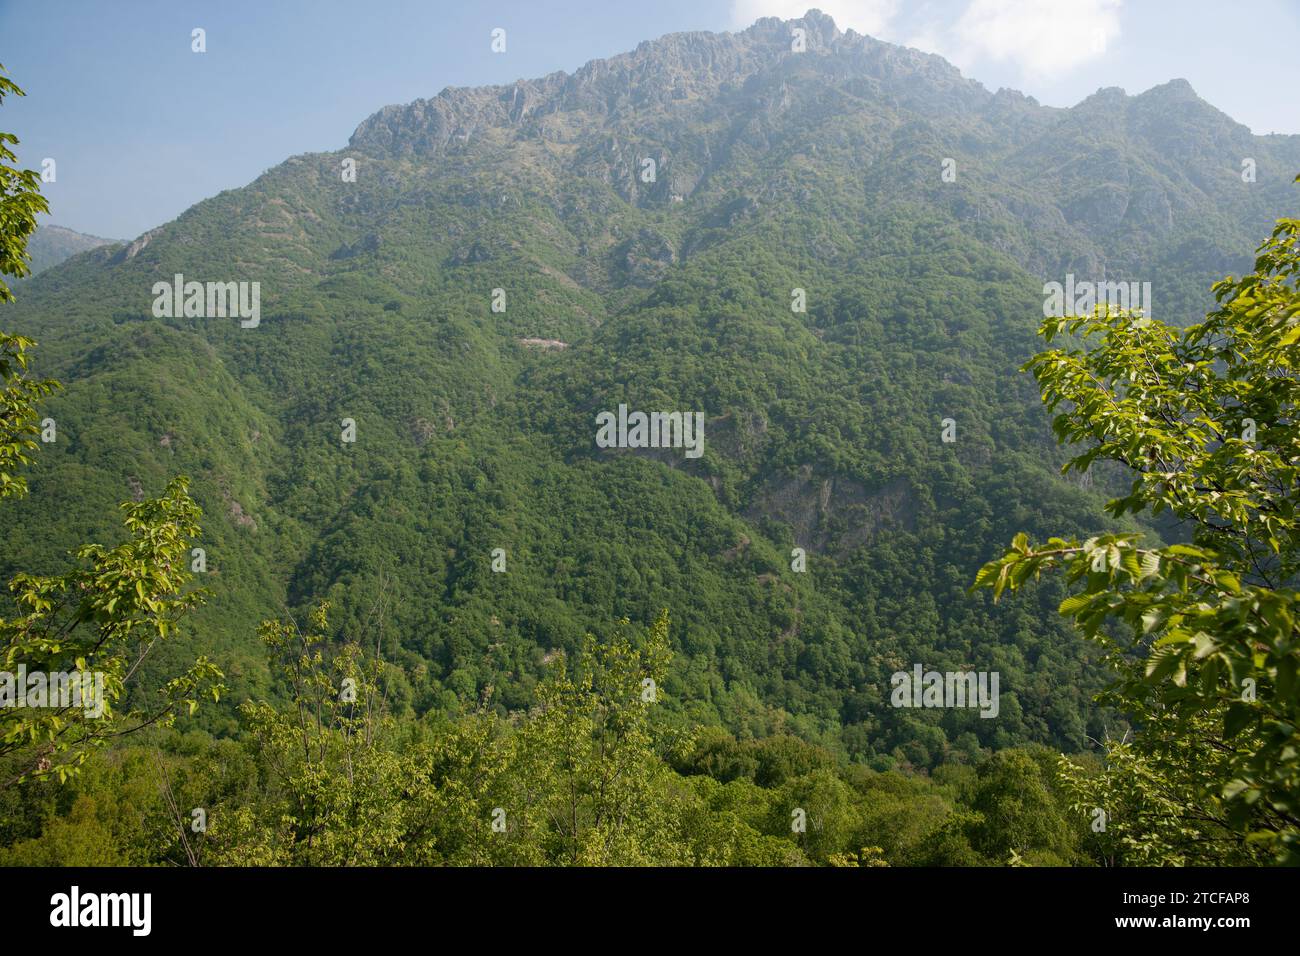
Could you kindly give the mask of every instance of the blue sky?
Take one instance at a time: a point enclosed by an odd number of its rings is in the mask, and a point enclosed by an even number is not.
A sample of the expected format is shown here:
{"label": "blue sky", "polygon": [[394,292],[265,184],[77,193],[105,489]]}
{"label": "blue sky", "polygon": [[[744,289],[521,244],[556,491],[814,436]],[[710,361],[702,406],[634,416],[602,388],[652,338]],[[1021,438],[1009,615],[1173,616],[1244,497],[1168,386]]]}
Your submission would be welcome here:
{"label": "blue sky", "polygon": [[[0,128],[18,134],[23,165],[38,167],[45,156],[57,161],[57,181],[46,186],[53,222],[96,235],[127,239],[174,217],[202,198],[246,183],[292,154],[341,148],[360,121],[383,105],[432,96],[446,86],[470,86],[538,76],[632,49],[638,42],[678,30],[739,30],[760,15],[796,17],[816,5],[844,27],[943,54],[990,89],[1011,86],[1054,106],[1072,105],[1104,85],[1137,93],[1175,77],[1187,78],[1202,97],[1256,132],[1300,133],[1296,50],[1300,49],[1300,0],[1032,0],[720,0],[457,2],[426,0],[91,0],[0,0],[0,62],[29,95],[0,106]],[[490,51],[492,28],[507,29],[507,53]],[[207,53],[191,53],[191,29],[206,29]]]}

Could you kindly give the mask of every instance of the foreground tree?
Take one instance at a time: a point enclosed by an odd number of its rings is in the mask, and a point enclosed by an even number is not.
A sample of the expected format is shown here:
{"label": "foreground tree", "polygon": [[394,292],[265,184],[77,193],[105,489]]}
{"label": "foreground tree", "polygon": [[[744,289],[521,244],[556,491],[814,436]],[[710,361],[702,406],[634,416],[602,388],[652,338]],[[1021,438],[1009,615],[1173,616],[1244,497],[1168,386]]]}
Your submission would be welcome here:
{"label": "foreground tree", "polygon": [[[0,618],[0,672],[11,696],[27,693],[34,678],[45,686],[43,706],[0,707],[0,787],[18,783],[30,777],[54,774],[63,779],[84,760],[89,748],[155,724],[172,722],[182,710],[193,713],[201,696],[219,697],[221,672],[203,656],[188,670],[146,696],[140,708],[121,711],[130,683],[156,644],[173,636],[182,617],[203,599],[200,591],[187,590],[190,541],[198,534],[198,506],[187,496],[185,479],[177,478],[161,498],[123,505],[129,540],[111,549],[93,543],[77,551],[83,566],[56,577],[18,574],[10,584],[19,613],[11,618]],[[80,693],[54,698],[60,676],[76,673]],[[19,675],[29,675],[26,688]]]}
{"label": "foreground tree", "polygon": [[[1142,726],[1133,745],[1112,741],[1112,769],[1139,769],[1147,784],[1129,776],[1130,797],[1146,788],[1193,810],[1161,835],[1130,833],[1128,846],[1147,862],[1201,862],[1196,846],[1221,842],[1225,828],[1236,835],[1238,859],[1255,847],[1284,862],[1300,860],[1300,630],[1296,576],[1300,566],[1300,287],[1300,219],[1282,219],[1258,251],[1253,272],[1239,279],[1229,277],[1213,287],[1220,307],[1202,322],[1182,330],[1138,314],[1100,310],[1090,317],[1045,320],[1040,331],[1048,342],[1062,332],[1077,335],[1082,347],[1045,351],[1027,363],[1050,410],[1063,409],[1052,424],[1060,442],[1090,446],[1064,466],[1082,472],[1099,460],[1120,462],[1135,476],[1129,493],[1108,503],[1109,514],[1170,511],[1190,532],[1190,543],[1147,547],[1139,534],[1101,534],[1083,541],[1054,538],[1039,546],[1018,535],[1005,555],[981,568],[974,587],[991,587],[996,597],[1047,571],[1063,571],[1080,589],[1059,607],[1086,635],[1102,644],[1120,678],[1108,696]],[[1214,768],[1213,776],[1187,772],[1187,761]]]}
{"label": "foreground tree", "polygon": [[[26,486],[23,479],[12,472],[30,461],[25,454],[36,447],[34,437],[38,432],[35,402],[55,390],[55,382],[27,379],[28,353],[35,343],[28,339],[0,332],[0,432],[0,499],[23,494]],[[14,135],[0,131],[0,274],[21,277],[28,274],[26,244],[36,227],[38,214],[48,212],[48,204],[39,191],[39,177],[34,170],[22,170],[13,165],[17,158],[8,145],[19,142]],[[26,95],[5,74],[0,63],[0,105],[7,95]],[[13,295],[5,281],[0,277],[0,303],[12,301]]]}
{"label": "foreground tree", "polygon": [[[40,176],[33,170],[21,170],[15,165],[17,157],[8,146],[18,144],[18,139],[13,134],[0,131],[0,274],[21,277],[29,274],[26,245],[37,226],[37,215],[48,212],[48,203],[39,191]],[[8,95],[25,96],[24,92],[5,75],[4,66],[0,63],[0,106]],[[0,303],[12,301],[14,296],[4,281],[0,278]]]}
{"label": "foreground tree", "polygon": [[691,862],[683,818],[685,796],[666,793],[674,777],[660,755],[667,736],[653,724],[651,713],[668,660],[666,615],[639,636],[625,621],[606,644],[588,638],[572,667],[562,659],[538,690],[534,708],[505,719],[490,708],[490,688],[474,711],[454,717],[434,717],[420,726],[400,728],[385,711],[380,683],[385,664],[353,643],[332,641],[324,604],[301,629],[292,621],[266,621],[260,632],[279,668],[287,706],[248,702],[242,709],[261,779],[256,802],[216,807],[208,860],[218,863],[309,865],[593,865]]}
{"label": "foreground tree", "polygon": [[276,666],[287,704],[278,708],[266,702],[244,702],[241,710],[261,779],[259,803],[223,807],[214,811],[213,858],[218,863],[249,865],[381,865],[399,862],[405,847],[403,796],[415,774],[414,755],[389,738],[392,728],[384,711],[378,679],[384,665],[377,657],[367,658],[358,643],[335,643],[329,639],[328,604],[322,603],[313,612],[303,628],[294,620],[263,622],[259,632]]}
{"label": "foreground tree", "polygon": [[664,793],[671,775],[661,756],[687,745],[687,739],[674,740],[652,717],[670,660],[666,611],[647,629],[640,643],[634,640],[628,621],[622,621],[611,641],[599,644],[589,635],[571,673],[561,666],[538,688],[536,706],[520,734],[527,779],[537,783],[529,799],[532,818],[544,820],[546,855],[555,862],[589,865],[685,864],[690,862],[680,838],[678,812]]}

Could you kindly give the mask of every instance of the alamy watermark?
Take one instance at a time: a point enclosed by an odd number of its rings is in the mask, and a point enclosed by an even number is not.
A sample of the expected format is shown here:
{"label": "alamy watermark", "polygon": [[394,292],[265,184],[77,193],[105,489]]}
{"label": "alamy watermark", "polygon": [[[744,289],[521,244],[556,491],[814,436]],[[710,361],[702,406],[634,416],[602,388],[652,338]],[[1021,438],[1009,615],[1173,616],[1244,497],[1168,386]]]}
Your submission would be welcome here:
{"label": "alamy watermark", "polygon": [[77,670],[62,672],[28,671],[25,665],[19,665],[17,672],[0,671],[0,708],[59,709],[82,708],[87,718],[100,718],[105,711],[104,676],[102,672]]}
{"label": "alamy watermark", "polygon": [[93,927],[128,927],[136,937],[148,936],[151,931],[151,892],[112,893],[82,893],[78,885],[73,885],[68,893],[56,893],[51,898],[50,926],[58,928]]}
{"label": "alamy watermark", "polygon": [[1091,281],[1076,281],[1075,276],[1067,273],[1065,284],[1053,281],[1043,285],[1044,298],[1043,315],[1048,318],[1083,317],[1092,316],[1097,306],[1105,306],[1118,311],[1139,311],[1145,319],[1153,318],[1151,282]]}
{"label": "alamy watermark", "polygon": [[596,443],[599,448],[683,448],[687,458],[699,458],[704,452],[704,417],[702,412],[629,412],[626,404],[619,404],[617,413],[602,410],[596,417],[597,426]]}
{"label": "alamy watermark", "polygon": [[256,328],[260,322],[260,282],[235,281],[213,282],[185,281],[183,274],[177,273],[171,283],[160,281],[153,285],[152,293],[155,297],[151,312],[155,318],[223,318],[229,316],[239,317],[242,328]]}
{"label": "alamy watermark", "polygon": [[922,664],[916,663],[911,673],[899,670],[891,676],[891,704],[897,708],[979,708],[981,718],[996,718],[999,712],[999,672],[975,671],[942,672],[925,671]]}

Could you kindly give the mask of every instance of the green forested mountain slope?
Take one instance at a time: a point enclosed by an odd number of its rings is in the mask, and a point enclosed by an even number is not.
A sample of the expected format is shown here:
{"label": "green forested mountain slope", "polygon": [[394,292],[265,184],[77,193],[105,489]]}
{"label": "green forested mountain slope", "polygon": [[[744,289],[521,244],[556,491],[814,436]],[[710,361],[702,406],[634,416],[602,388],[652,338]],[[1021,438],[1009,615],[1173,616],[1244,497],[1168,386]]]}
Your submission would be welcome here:
{"label": "green forested mountain slope", "polygon": [[[259,619],[330,597],[342,632],[385,647],[391,704],[422,711],[483,697],[508,710],[525,706],[547,653],[669,608],[677,654],[666,698],[687,717],[755,736],[787,729],[874,763],[934,764],[949,752],[1035,741],[1076,750],[1101,718],[1087,701],[1103,680],[1057,614],[1058,583],[999,606],[966,592],[976,570],[1014,534],[1089,530],[1107,490],[1066,480],[1032,381],[1014,371],[1033,351],[1045,280],[1108,278],[1151,282],[1158,315],[1188,317],[1207,310],[1210,282],[1233,270],[1292,197],[1286,187],[1300,166],[1300,137],[1255,137],[1175,81],[1132,98],[1108,89],[1065,111],[968,81],[941,59],[842,32],[816,13],[796,25],[767,19],[741,34],[674,34],[577,71],[504,87],[457,89],[367,118],[342,151],[294,157],[244,188],[219,194],[130,244],[91,250],[25,284],[0,326],[38,339],[38,370],[68,384],[46,407],[59,431],[30,474],[31,496],[5,511],[0,574],[58,568],[73,545],[114,535],[117,502],[189,473],[204,509],[210,600],[188,638],[223,664],[237,700],[268,682],[253,628]],[[968,665],[1001,672],[1001,715],[890,708],[888,675],[918,662],[946,671]],[[595,416],[622,404],[647,411],[702,411],[705,455],[597,449]],[[190,280],[260,282],[261,324],[246,329],[234,318],[154,318],[152,286],[179,273]],[[808,51],[789,52],[793,25],[808,29]],[[791,548],[808,549],[808,573],[791,570]],[[234,725],[216,709],[200,716],[214,730]],[[956,420],[957,442],[941,442],[943,418]],[[356,421],[356,443],[340,441],[342,419]],[[806,291],[807,312],[791,311],[793,289]],[[506,573],[491,570],[494,548],[506,551]],[[1241,181],[1244,158],[1256,161],[1256,182]],[[942,180],[943,159],[955,159],[956,182]],[[356,160],[356,182],[341,177],[344,159]]]}

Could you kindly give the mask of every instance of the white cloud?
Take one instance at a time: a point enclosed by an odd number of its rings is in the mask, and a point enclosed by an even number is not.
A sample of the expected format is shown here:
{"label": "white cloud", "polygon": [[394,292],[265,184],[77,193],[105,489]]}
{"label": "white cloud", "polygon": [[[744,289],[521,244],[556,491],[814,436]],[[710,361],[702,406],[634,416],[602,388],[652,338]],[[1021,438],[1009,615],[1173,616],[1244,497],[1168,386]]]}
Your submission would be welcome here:
{"label": "white cloud", "polygon": [[1035,77],[1064,72],[1102,54],[1120,32],[1119,12],[1123,0],[973,0],[938,46],[947,57],[963,67],[982,59],[1012,62],[1027,74]]}
{"label": "white cloud", "polygon": [[944,51],[942,42],[937,31],[930,27],[923,27],[920,33],[912,35],[907,39],[902,41],[903,45],[929,53],[943,55]]}
{"label": "white cloud", "polygon": [[899,0],[732,0],[731,9],[733,23],[738,27],[748,27],[761,17],[777,17],[784,20],[800,19],[811,9],[818,9],[832,18],[841,30],[852,29],[859,33],[880,37],[898,11]]}
{"label": "white cloud", "polygon": [[775,16],[784,19],[799,19],[812,6],[831,16],[839,27],[941,54],[965,70],[981,61],[997,61],[1012,64],[1031,79],[1060,74],[1101,55],[1120,34],[1120,11],[1124,0],[928,0],[902,8],[899,0],[732,0],[731,13],[736,26],[747,26],[760,17]]}

